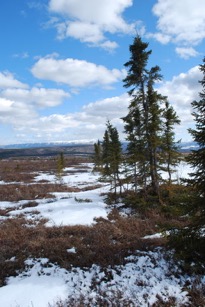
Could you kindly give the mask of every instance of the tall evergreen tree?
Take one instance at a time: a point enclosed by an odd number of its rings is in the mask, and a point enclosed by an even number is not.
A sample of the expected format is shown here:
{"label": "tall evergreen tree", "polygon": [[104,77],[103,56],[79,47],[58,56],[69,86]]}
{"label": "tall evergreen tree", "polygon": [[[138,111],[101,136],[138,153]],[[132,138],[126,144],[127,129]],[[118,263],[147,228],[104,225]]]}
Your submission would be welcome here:
{"label": "tall evergreen tree", "polygon": [[165,98],[154,90],[154,86],[155,82],[161,79],[160,70],[159,66],[152,67],[149,71],[147,67],[149,57],[151,53],[151,50],[147,51],[148,43],[144,43],[138,35],[134,40],[133,44],[130,47],[130,60],[125,65],[128,69],[127,77],[124,80],[124,86],[132,89],[127,93],[132,97],[127,117],[123,118],[125,125],[125,131],[127,135],[127,140],[129,141],[128,152],[135,160],[133,160],[136,169],[136,165],[140,172],[143,183],[144,191],[146,191],[148,182],[151,181],[152,190],[154,194],[159,195],[158,168],[158,164],[157,149],[160,144],[161,120],[162,111],[159,105],[163,100]]}
{"label": "tall evergreen tree", "polygon": [[94,171],[100,171],[102,167],[102,147],[100,142],[98,139],[97,143],[94,143],[94,154],[93,158],[94,166]]}
{"label": "tall evergreen tree", "polygon": [[103,175],[110,178],[114,183],[115,194],[118,183],[120,186],[120,180],[119,176],[120,172],[120,167],[122,160],[122,152],[121,143],[119,139],[119,135],[117,129],[108,121],[106,125],[107,127],[104,134],[102,145],[102,151],[103,171]]}
{"label": "tall evergreen tree", "polygon": [[109,133],[107,128],[104,133],[102,145],[102,159],[103,167],[102,172],[105,177],[110,175],[111,170],[110,169],[110,157],[111,145]]}
{"label": "tall evergreen tree", "polygon": [[171,244],[177,252],[185,258],[189,263],[191,260],[191,267],[193,272],[194,265],[198,271],[200,267],[200,273],[204,272],[205,246],[204,228],[205,222],[205,56],[203,62],[199,67],[199,68],[203,75],[202,80],[199,81],[202,87],[201,92],[199,92],[199,99],[192,102],[194,121],[195,119],[195,129],[189,129],[189,131],[192,136],[194,141],[199,145],[198,149],[192,151],[187,160],[193,169],[192,173],[190,173],[191,179],[186,181],[191,185],[191,191],[189,196],[190,214],[190,223],[189,227],[184,228],[178,231],[171,241]]}
{"label": "tall evergreen tree", "polygon": [[125,124],[126,140],[128,141],[127,150],[126,161],[133,170],[133,179],[134,187],[135,192],[137,192],[138,187],[144,186],[144,191],[146,191],[146,183],[148,170],[147,166],[147,162],[146,155],[147,157],[146,142],[144,136],[142,124],[142,120],[141,115],[142,113],[135,97],[131,102],[129,107],[129,111],[127,116],[123,118]]}
{"label": "tall evergreen tree", "polygon": [[181,159],[181,155],[179,151],[179,145],[180,141],[175,141],[175,135],[174,128],[176,124],[180,125],[180,121],[174,109],[170,104],[166,98],[165,102],[165,106],[163,114],[163,120],[164,118],[163,127],[162,144],[160,150],[161,150],[162,160],[163,165],[162,169],[168,173],[168,183],[171,184],[172,180],[172,174],[176,171],[175,168],[177,166]]}
{"label": "tall evergreen tree", "polygon": [[[147,49],[148,43],[143,42],[138,35],[130,47],[130,60],[125,65],[128,70],[127,77],[123,80],[125,88],[131,88],[128,92],[131,98],[130,105],[128,109],[128,115],[124,117],[126,138],[129,143],[127,148],[129,160],[133,165],[135,188],[137,190],[136,186],[141,183],[146,197],[148,187],[151,183],[151,188],[150,192],[160,200],[159,189],[161,165],[166,162],[168,166],[169,178],[171,173],[171,165],[177,161],[174,158],[174,141],[173,124],[178,123],[173,108],[169,107],[168,113],[165,112],[167,98],[154,89],[155,83],[162,79],[159,66],[155,66],[148,69],[148,61],[152,51]],[[166,150],[170,154],[168,159],[162,160],[162,155],[160,155],[160,150]],[[163,138],[164,130],[164,121],[167,126],[166,135],[167,139]],[[162,118],[165,116],[170,116],[170,112],[173,118]],[[165,146],[162,142],[170,142]]]}
{"label": "tall evergreen tree", "polygon": [[146,136],[148,144],[149,163],[152,188],[155,194],[159,196],[159,177],[160,179],[159,171],[160,167],[159,152],[159,147],[161,146],[162,138],[161,140],[162,128],[162,109],[160,105],[164,102],[165,97],[158,93],[154,88],[154,84],[157,80],[161,80],[160,69],[157,65],[149,70],[149,78],[147,84],[147,90],[148,112],[148,123],[146,131]]}
{"label": "tall evergreen tree", "polygon": [[191,173],[192,181],[198,192],[198,203],[203,206],[202,212],[205,217],[205,212],[204,208],[205,202],[205,56],[202,63],[199,68],[203,75],[202,80],[198,82],[202,85],[202,89],[199,95],[200,100],[192,102],[193,111],[193,115],[195,120],[196,125],[195,129],[189,129],[194,141],[200,146],[197,150],[193,150],[191,154],[188,158],[188,162],[190,163],[193,168],[193,172]]}

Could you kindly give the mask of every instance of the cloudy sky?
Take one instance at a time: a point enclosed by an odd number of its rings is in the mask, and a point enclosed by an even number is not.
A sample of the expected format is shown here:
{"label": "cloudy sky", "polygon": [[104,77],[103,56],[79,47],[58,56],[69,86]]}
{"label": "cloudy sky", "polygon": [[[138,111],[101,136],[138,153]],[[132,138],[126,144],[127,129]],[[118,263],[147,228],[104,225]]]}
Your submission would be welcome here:
{"label": "cloudy sky", "polygon": [[8,0],[0,3],[0,33],[1,49],[0,72],[0,126],[1,132],[0,145],[34,142],[69,141],[95,141],[101,138],[105,129],[105,122],[109,119],[119,130],[123,139],[123,124],[120,118],[126,115],[129,102],[122,80],[126,75],[124,64],[130,59],[129,47],[137,33],[141,35],[143,40],[149,43],[149,47],[152,51],[149,66],[159,65],[162,71],[163,81],[158,85],[158,89],[162,94],[167,95],[181,120],[181,124],[176,131],[177,137],[185,141],[190,140],[191,136],[187,132],[187,128],[194,125],[191,113],[191,101],[198,98],[198,93],[201,89],[198,81],[202,76],[198,68],[205,54],[205,0],[103,0],[24,0],[18,1]]}

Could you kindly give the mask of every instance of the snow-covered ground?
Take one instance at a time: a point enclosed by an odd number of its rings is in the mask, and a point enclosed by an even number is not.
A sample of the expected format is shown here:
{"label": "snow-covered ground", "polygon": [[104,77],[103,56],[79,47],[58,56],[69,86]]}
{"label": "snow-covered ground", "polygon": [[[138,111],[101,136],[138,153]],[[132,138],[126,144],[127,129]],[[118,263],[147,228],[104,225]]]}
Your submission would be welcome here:
{"label": "snow-covered ground", "polygon": [[[38,199],[38,194],[34,200],[38,203],[37,207],[26,207],[22,206],[30,201],[24,200],[16,202],[0,202],[0,209],[13,208],[15,209],[9,212],[10,216],[16,216],[22,214],[28,219],[39,218],[44,218],[48,219],[47,226],[53,226],[74,225],[78,224],[83,225],[89,225],[94,222],[94,218],[101,217],[106,218],[107,214],[106,206],[101,195],[102,193],[107,192],[109,188],[107,184],[100,183],[103,187],[80,192],[75,192],[51,193],[56,197],[49,199]],[[74,187],[83,188],[99,184],[99,175],[92,172],[93,165],[88,163],[88,173],[83,168],[83,172],[78,171],[61,177],[60,181],[70,187]],[[44,180],[54,184],[59,180],[53,175],[46,173],[41,173],[36,176],[35,181],[38,182]],[[67,172],[75,170],[74,168],[66,168],[65,171]],[[40,213],[36,214],[36,209]],[[31,213],[35,211],[35,216]]]}
{"label": "snow-covered ground", "polygon": [[[124,307],[124,302],[131,300],[134,304],[129,306],[152,306],[157,300],[158,296],[166,302],[171,296],[176,298],[176,306],[182,303],[184,307],[188,301],[187,292],[183,290],[183,285],[186,281],[186,277],[175,277],[174,274],[179,269],[175,266],[174,273],[170,272],[170,264],[164,259],[163,255],[160,251],[156,252],[139,253],[139,255],[128,257],[124,266],[117,266],[114,268],[108,268],[109,276],[104,273],[99,266],[93,264],[91,268],[84,270],[78,268],[74,268],[68,271],[54,264],[50,263],[48,259],[43,258],[39,259],[28,259],[26,262],[27,269],[16,277],[12,277],[8,278],[7,285],[0,289],[0,306],[5,307],[47,307],[48,303],[53,304],[59,299],[64,300],[68,297],[74,298],[76,302],[81,299],[79,298],[83,295],[91,306],[97,306],[96,301],[100,296],[106,296],[106,300],[112,307],[113,295],[118,292],[122,295],[118,306]],[[95,279],[96,285],[92,286]]]}
{"label": "snow-covered ground", "polygon": [[[189,300],[187,293],[183,288],[188,277],[181,275],[178,267],[171,264],[170,260],[166,260],[161,250],[153,252],[139,252],[125,260],[125,265],[107,269],[109,272],[109,279],[102,269],[94,263],[92,267],[83,270],[79,268],[73,268],[70,270],[66,270],[44,258],[36,259],[27,259],[25,271],[21,272],[15,277],[10,276],[7,280],[7,285],[0,288],[0,307],[47,307],[50,302],[51,305],[59,299],[64,300],[68,297],[72,298],[77,301],[82,295],[86,297],[91,306],[97,306],[96,301],[101,292],[104,297],[106,292],[106,301],[112,306],[113,293],[120,293],[119,306],[124,306],[125,301],[131,299],[135,306],[152,306],[160,296],[165,302],[169,297],[175,297],[176,301],[176,306],[186,306]],[[55,198],[49,199],[34,199],[39,204],[35,207],[27,207],[23,206],[28,200],[16,202],[0,202],[0,208],[14,208],[10,213],[10,217],[15,217],[16,215],[23,214],[28,218],[33,218],[32,211],[36,210],[39,212],[36,216],[48,219],[47,226],[59,225],[74,225],[78,224],[87,225],[91,225],[94,221],[94,217],[102,217],[106,218],[108,211],[101,195],[101,193],[108,191],[108,186],[102,183],[100,188],[93,189],[86,191],[67,193],[54,193]],[[98,179],[98,174],[92,174],[92,165],[88,164],[88,172],[83,172],[79,171],[62,177],[61,180],[69,186],[78,187],[85,187],[99,184]],[[42,173],[36,176],[36,181],[45,180],[55,183],[56,177],[46,173]],[[66,251],[75,254],[75,247]],[[183,165],[183,172],[186,172],[186,167]],[[15,258],[13,258],[8,261],[15,261]],[[95,286],[92,284],[95,279]]]}

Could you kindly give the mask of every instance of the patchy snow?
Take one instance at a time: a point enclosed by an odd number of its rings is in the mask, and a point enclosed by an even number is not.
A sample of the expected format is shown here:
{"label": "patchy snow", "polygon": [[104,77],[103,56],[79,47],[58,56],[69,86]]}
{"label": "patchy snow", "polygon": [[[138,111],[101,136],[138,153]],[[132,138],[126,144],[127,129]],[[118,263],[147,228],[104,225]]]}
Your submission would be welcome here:
{"label": "patchy snow", "polygon": [[[104,270],[95,264],[91,267],[83,270],[79,268],[73,268],[69,270],[64,269],[55,264],[50,263],[49,259],[28,259],[25,264],[27,268],[15,277],[10,276],[7,280],[7,285],[0,288],[0,306],[5,307],[46,307],[49,303],[54,304],[58,299],[65,300],[68,298],[73,298],[77,301],[83,295],[92,306],[97,306],[97,300],[100,295],[106,294],[106,300],[112,305],[114,292],[120,294],[120,300],[119,307],[124,305],[125,300],[132,300],[134,306],[140,306],[144,307],[151,306],[157,301],[157,297],[161,297],[166,302],[170,297],[174,297],[176,301],[176,306],[186,306],[189,300],[186,292],[183,287],[188,277],[181,275],[179,268],[171,263],[171,260],[166,260],[161,250],[153,252],[136,252],[136,255],[126,258],[124,266],[118,266]],[[95,217],[107,217],[108,209],[103,200],[101,193],[107,192],[109,188],[105,183],[99,188],[86,191],[67,193],[52,193],[56,198],[46,199],[35,199],[37,206],[33,207],[28,207],[22,206],[30,201],[24,200],[17,202],[0,202],[0,209],[10,209],[9,216],[14,217],[20,214],[24,214],[26,218],[44,217],[48,219],[47,226],[60,225],[74,225],[78,224],[87,225],[94,223]],[[66,168],[61,179],[64,184],[73,187],[86,187],[99,184],[98,178],[98,174],[92,173],[92,164],[82,165],[83,173],[75,168]],[[51,183],[56,183],[56,176],[48,173],[41,173],[35,179],[35,183],[45,179]],[[178,177],[184,177],[191,170],[183,163],[177,174]],[[75,255],[76,252],[75,245],[66,251]],[[160,237],[162,234],[157,234],[149,237]],[[8,261],[15,261],[15,257],[13,257]],[[86,173],[85,166],[90,167]],[[33,215],[35,210],[39,211]]]}
{"label": "patchy snow", "polygon": [[98,182],[99,176],[99,174],[97,173],[92,172],[93,164],[89,163],[87,165],[83,164],[80,165],[83,166],[87,166],[87,168],[77,169],[73,167],[65,168],[64,169],[62,176],[58,177],[58,176],[47,173],[42,172],[35,177],[34,181],[38,182],[44,180],[49,181],[47,182],[55,183],[59,181],[64,184],[68,185],[72,187],[79,187],[81,188],[90,185],[100,183]]}
{"label": "patchy snow", "polygon": [[123,306],[123,300],[131,300],[137,306],[152,306],[157,300],[158,294],[166,302],[171,297],[175,297],[176,303],[185,306],[188,301],[187,292],[183,288],[186,278],[174,276],[178,269],[176,266],[170,272],[170,264],[165,260],[161,251],[156,252],[138,252],[139,254],[135,256],[128,257],[124,266],[117,266],[113,268],[107,268],[106,272],[102,270],[99,266],[95,265],[88,269],[73,268],[69,271],[61,268],[54,264],[50,263],[48,259],[28,259],[26,262],[26,270],[15,277],[9,277],[6,286],[0,288],[1,306],[8,307],[14,307],[18,306],[25,307],[43,307],[48,306],[48,303],[53,303],[58,299],[64,300],[67,298],[75,298],[76,302],[83,295],[90,304],[89,306],[97,306],[96,301],[99,296],[106,292],[106,300],[111,304],[114,293],[118,292],[122,295],[121,300],[122,304],[118,306]]}
{"label": "patchy snow", "polygon": [[[18,208],[14,210],[9,212],[10,216],[16,216],[23,213],[28,219],[31,217],[31,213],[36,210],[40,213],[35,216],[42,217],[48,219],[47,226],[53,226],[74,225],[78,224],[85,225],[91,225],[96,217],[102,217],[107,218],[107,213],[106,206],[103,201],[103,198],[99,196],[98,190],[93,190],[89,191],[76,193],[53,193],[58,197],[55,199],[45,200],[38,200],[38,206],[34,207],[27,207],[22,209],[21,205],[21,201]],[[81,202],[77,202],[79,198]]]}
{"label": "patchy snow", "polygon": [[156,233],[152,235],[148,235],[143,237],[145,239],[155,239],[165,237],[169,235],[170,235],[170,231],[164,231],[166,232]]}
{"label": "patchy snow", "polygon": [[67,296],[67,286],[65,282],[65,270],[61,269],[54,265],[48,268],[43,267],[49,261],[46,259],[40,259],[38,260],[30,260],[27,262],[28,268],[25,272],[23,272],[16,277],[9,277],[7,281],[7,285],[0,288],[0,303],[2,307],[47,307],[49,302],[55,301],[59,298],[65,299]]}
{"label": "patchy snow", "polygon": [[[106,218],[108,213],[108,209],[103,200],[101,193],[108,191],[109,187],[104,184],[101,188],[81,192],[59,193],[51,193],[56,197],[51,199],[40,199],[36,198],[35,200],[38,204],[34,207],[24,207],[22,206],[30,201],[26,200],[15,202],[0,202],[0,208],[2,209],[9,208],[14,209],[9,212],[10,217],[14,217],[23,214],[28,219],[33,219],[39,217],[48,219],[47,226],[53,226],[74,225],[78,224],[85,225],[90,225],[94,222],[95,218],[101,217]],[[83,173],[75,169],[75,174],[73,174],[62,176],[62,182],[70,187],[71,186],[79,187],[81,188],[99,184],[99,174],[92,173],[92,164],[88,164],[87,173],[85,169],[83,169]],[[56,183],[56,176],[44,173],[43,173],[36,177],[36,180],[47,180],[54,184]],[[74,169],[72,168],[66,168],[67,172]],[[35,215],[31,214],[35,211]]]}
{"label": "patchy snow", "polygon": [[[183,178],[189,178],[189,173],[193,172],[193,168],[187,163],[183,161],[182,161],[175,167],[174,171],[175,170],[172,174],[172,180],[174,180],[178,182]],[[167,172],[161,172],[162,178],[167,180],[168,176]]]}
{"label": "patchy snow", "polygon": [[75,247],[71,247],[73,248],[67,249],[68,254],[69,253],[74,253],[75,255],[76,251]]}

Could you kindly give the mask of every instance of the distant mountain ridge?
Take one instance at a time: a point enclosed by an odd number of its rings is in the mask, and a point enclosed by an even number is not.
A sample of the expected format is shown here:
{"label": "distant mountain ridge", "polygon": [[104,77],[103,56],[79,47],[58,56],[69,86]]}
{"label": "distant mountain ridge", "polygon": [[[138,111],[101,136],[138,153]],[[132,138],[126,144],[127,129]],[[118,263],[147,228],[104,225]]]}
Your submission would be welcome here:
{"label": "distant mountain ridge", "polygon": [[59,147],[70,146],[82,146],[93,145],[94,143],[94,141],[78,141],[80,142],[72,141],[58,141],[56,142],[52,142],[34,143],[28,143],[16,144],[0,145],[0,148],[3,149],[18,149],[35,148],[45,148],[57,146]]}
{"label": "distant mountain ridge", "polygon": [[[28,157],[50,157],[59,155],[60,153],[64,153],[65,155],[76,156],[90,156],[94,154],[94,149],[93,142],[82,143],[68,142],[54,142],[50,143],[36,143],[14,144],[4,146],[0,146],[0,158],[7,159],[7,158]],[[197,149],[198,145],[193,142],[184,142],[180,144],[180,152],[187,153],[194,149]],[[123,141],[122,146],[123,150],[126,151],[127,143]]]}
{"label": "distant mountain ridge", "polygon": [[[64,147],[71,146],[69,147],[76,146],[86,146],[93,145],[94,143],[94,141],[55,141],[57,142],[53,142],[33,143],[26,143],[18,144],[0,145],[1,150],[2,149],[18,149],[35,148],[39,148],[58,147]],[[197,143],[193,142],[194,141],[190,141],[188,142],[181,142],[180,146],[181,150],[190,150],[198,147]],[[126,146],[126,142],[123,142],[123,147]]]}
{"label": "distant mountain ridge", "polygon": [[39,144],[35,143],[36,144],[21,144],[21,146],[17,145],[16,146],[12,145],[7,146],[7,148],[0,148],[0,158],[2,159],[13,158],[36,157],[52,157],[57,156],[61,153],[72,156],[90,156],[93,154],[94,150],[94,146],[90,144],[75,144],[77,145],[69,144],[68,145],[60,144],[56,145],[48,143],[43,143]]}
{"label": "distant mountain ridge", "polygon": [[199,148],[199,145],[195,142],[192,141],[188,142],[181,142],[180,147],[180,151],[183,152],[190,152],[192,150]]}

